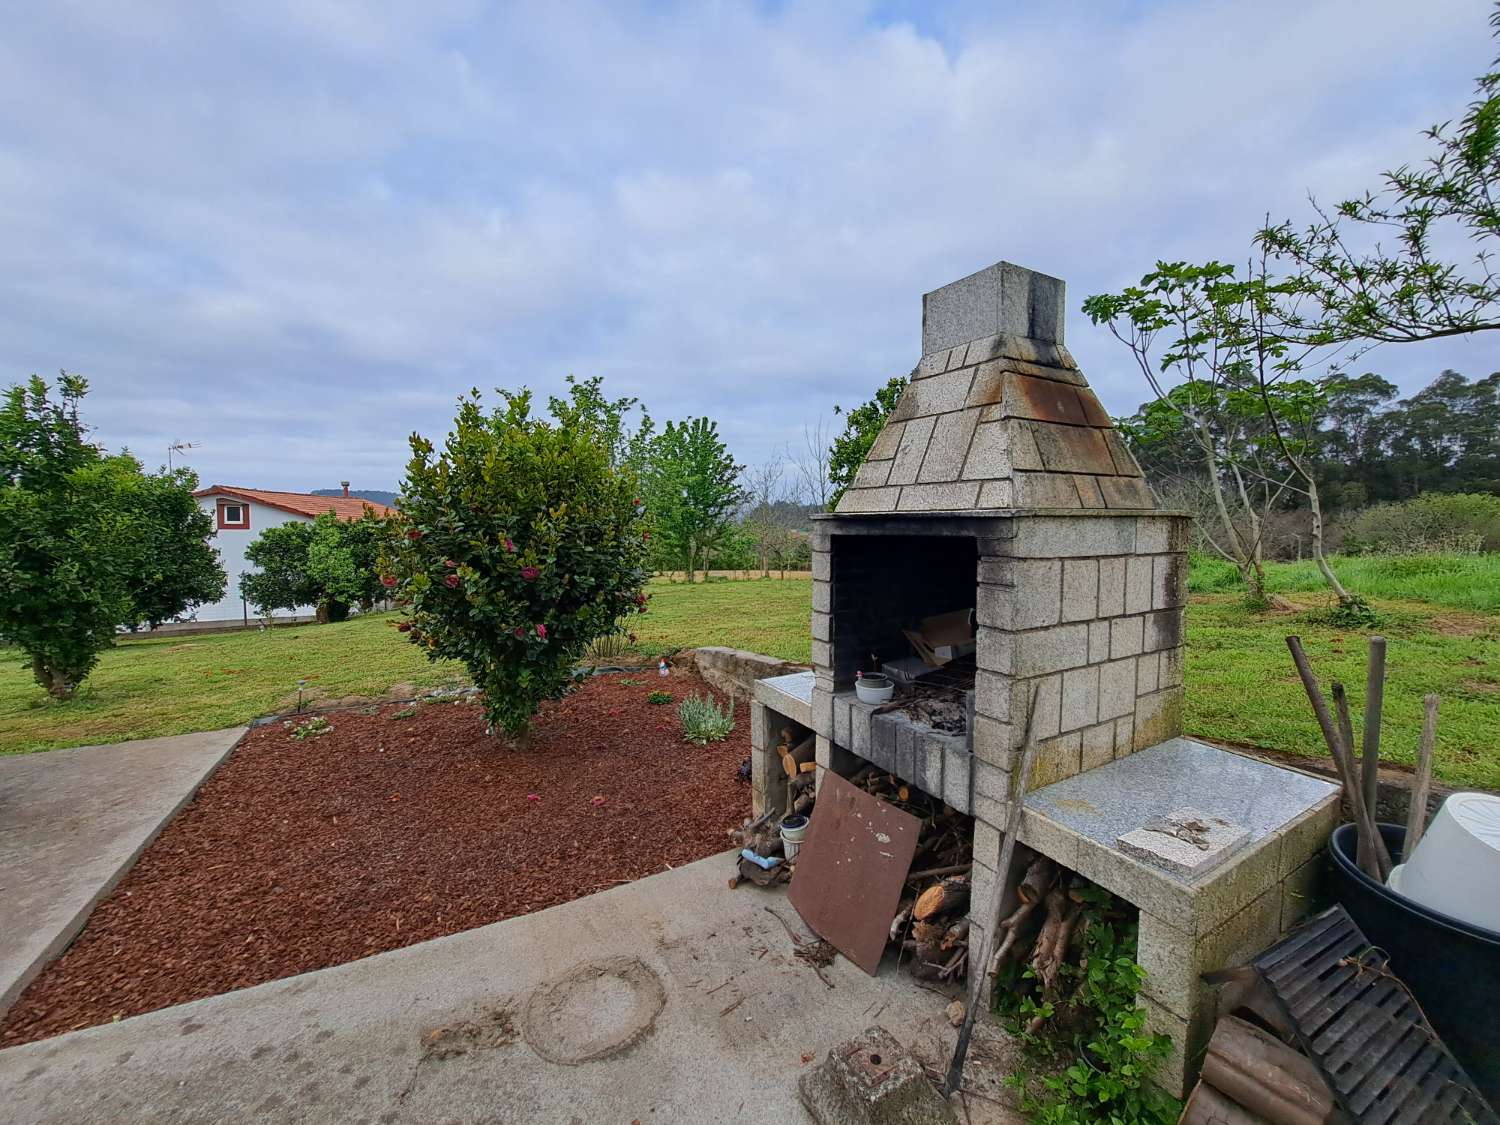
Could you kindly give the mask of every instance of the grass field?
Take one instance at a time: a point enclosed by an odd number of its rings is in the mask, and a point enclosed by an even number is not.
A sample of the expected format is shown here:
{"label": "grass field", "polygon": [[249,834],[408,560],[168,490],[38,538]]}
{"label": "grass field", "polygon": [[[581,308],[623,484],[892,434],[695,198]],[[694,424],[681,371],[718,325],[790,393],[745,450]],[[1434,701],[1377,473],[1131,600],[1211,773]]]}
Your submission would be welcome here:
{"label": "grass field", "polygon": [[[371,617],[342,624],[173,640],[128,641],[106,654],[78,700],[60,705],[47,702],[17,662],[0,661],[0,750],[32,750],[229,726],[294,703],[297,679],[307,677],[310,694],[324,700],[420,688],[458,680],[461,669],[432,665],[388,627],[391,618]],[[1500,568],[1459,560],[1342,560],[1339,566],[1358,590],[1373,597],[1390,644],[1384,748],[1393,760],[1410,762],[1420,729],[1422,695],[1433,691],[1443,696],[1437,772],[1447,782],[1500,789],[1500,614],[1483,610],[1500,608]],[[1320,622],[1327,595],[1306,590],[1306,567],[1299,564],[1269,567],[1273,589],[1288,595],[1297,612],[1247,615],[1210,566],[1196,565],[1188,624],[1186,724],[1188,731],[1211,739],[1310,754],[1322,752],[1321,740],[1284,646],[1285,634],[1300,633],[1320,676],[1345,680],[1358,706],[1362,696],[1365,636]],[[719,643],[799,662],[809,657],[810,580],[773,578],[695,584],[656,582],[649,613],[634,623],[644,655]],[[1427,600],[1399,591],[1404,574]]]}

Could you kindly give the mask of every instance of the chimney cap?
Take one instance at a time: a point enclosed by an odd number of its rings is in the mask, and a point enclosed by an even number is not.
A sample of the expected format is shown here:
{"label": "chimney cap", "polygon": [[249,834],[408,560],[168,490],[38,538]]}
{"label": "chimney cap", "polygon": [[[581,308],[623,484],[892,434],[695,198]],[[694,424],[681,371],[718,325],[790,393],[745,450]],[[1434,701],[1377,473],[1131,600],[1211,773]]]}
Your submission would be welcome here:
{"label": "chimney cap", "polygon": [[350,481],[345,480],[340,482],[342,490],[342,494],[344,498],[348,498],[350,494]]}
{"label": "chimney cap", "polygon": [[1065,287],[1063,280],[1003,261],[923,295],[923,355],[997,335],[1025,337],[1057,344],[1064,343]]}

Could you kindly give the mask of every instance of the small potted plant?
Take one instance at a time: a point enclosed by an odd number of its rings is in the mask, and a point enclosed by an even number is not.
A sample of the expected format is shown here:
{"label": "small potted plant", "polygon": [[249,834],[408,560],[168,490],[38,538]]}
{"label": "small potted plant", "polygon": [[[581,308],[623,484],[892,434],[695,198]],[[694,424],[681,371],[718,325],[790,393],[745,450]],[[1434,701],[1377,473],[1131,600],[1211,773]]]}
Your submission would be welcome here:
{"label": "small potted plant", "polygon": [[894,694],[894,682],[884,673],[869,673],[857,672],[855,686],[857,697],[861,702],[875,704],[888,702]]}

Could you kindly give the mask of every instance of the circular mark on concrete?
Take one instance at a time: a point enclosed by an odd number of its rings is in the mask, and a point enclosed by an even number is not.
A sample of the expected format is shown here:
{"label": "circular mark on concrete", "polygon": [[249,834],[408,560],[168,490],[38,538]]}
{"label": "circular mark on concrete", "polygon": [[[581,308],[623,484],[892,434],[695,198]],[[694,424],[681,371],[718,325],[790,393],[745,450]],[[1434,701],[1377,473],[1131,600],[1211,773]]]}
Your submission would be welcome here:
{"label": "circular mark on concrete", "polygon": [[576,1065],[606,1058],[625,1050],[651,1033],[666,996],[658,975],[637,958],[620,956],[582,964],[559,978],[539,986],[527,1000],[522,1017],[524,1039],[546,1061],[564,1065]]}

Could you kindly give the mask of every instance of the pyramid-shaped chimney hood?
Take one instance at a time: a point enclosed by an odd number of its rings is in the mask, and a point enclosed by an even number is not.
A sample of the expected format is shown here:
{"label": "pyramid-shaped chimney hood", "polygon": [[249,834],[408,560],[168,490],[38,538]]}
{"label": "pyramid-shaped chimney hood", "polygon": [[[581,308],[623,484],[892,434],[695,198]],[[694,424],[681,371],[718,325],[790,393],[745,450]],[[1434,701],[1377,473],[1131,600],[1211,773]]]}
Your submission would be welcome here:
{"label": "pyramid-shaped chimney hood", "polygon": [[1064,281],[1003,261],[923,296],[923,354],[903,395],[836,510],[839,515],[1071,509],[1148,511],[1159,507],[1138,466],[1063,343]]}

